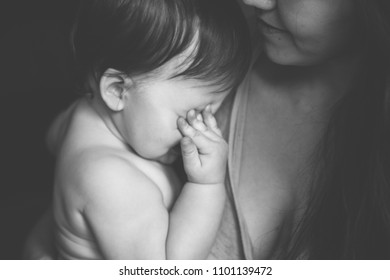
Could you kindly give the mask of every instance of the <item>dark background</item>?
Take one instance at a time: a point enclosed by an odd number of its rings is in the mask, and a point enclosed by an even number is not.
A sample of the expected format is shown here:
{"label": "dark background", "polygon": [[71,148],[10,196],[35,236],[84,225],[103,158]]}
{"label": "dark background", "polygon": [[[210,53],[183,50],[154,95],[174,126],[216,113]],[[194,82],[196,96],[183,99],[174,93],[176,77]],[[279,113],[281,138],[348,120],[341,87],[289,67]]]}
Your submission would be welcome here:
{"label": "dark background", "polygon": [[46,149],[44,139],[48,126],[58,112],[63,109],[76,98],[72,73],[72,60],[68,45],[68,33],[73,18],[77,0],[2,0],[0,6],[1,19],[0,42],[0,78],[0,98],[1,163],[0,194],[0,259],[20,259],[24,241],[28,232],[39,217],[48,206],[51,198],[53,171],[53,158]]}

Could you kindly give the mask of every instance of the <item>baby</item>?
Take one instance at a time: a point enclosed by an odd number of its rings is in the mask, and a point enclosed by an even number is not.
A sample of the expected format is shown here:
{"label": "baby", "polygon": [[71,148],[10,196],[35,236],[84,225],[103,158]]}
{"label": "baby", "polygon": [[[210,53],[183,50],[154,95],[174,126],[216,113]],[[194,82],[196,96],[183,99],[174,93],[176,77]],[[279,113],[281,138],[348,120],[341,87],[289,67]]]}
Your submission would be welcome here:
{"label": "baby", "polygon": [[[83,91],[87,94],[56,119],[49,132],[49,143],[57,156],[54,195],[54,210],[57,257],[63,259],[202,259],[207,257],[218,230],[225,202],[225,189],[224,185],[227,155],[227,145],[213,115],[228,94],[236,88],[246,71],[249,61],[249,37],[245,21],[235,0],[82,0],[72,34],[72,41]],[[171,165],[181,154],[187,179],[183,186]]]}

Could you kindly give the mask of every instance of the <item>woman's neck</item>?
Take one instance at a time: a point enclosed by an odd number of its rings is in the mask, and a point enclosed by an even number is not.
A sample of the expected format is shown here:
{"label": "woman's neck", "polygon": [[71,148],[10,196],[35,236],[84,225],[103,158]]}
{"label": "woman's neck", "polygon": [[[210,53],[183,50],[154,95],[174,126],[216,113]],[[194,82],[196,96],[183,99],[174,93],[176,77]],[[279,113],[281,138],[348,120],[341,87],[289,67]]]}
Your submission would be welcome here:
{"label": "woman's neck", "polygon": [[267,85],[283,89],[278,91],[286,94],[292,98],[297,99],[325,99],[334,102],[343,96],[353,85],[361,65],[360,56],[350,54],[342,57],[339,57],[321,64],[313,66],[287,66],[275,64],[264,55],[259,58],[255,64],[254,69],[256,75]]}

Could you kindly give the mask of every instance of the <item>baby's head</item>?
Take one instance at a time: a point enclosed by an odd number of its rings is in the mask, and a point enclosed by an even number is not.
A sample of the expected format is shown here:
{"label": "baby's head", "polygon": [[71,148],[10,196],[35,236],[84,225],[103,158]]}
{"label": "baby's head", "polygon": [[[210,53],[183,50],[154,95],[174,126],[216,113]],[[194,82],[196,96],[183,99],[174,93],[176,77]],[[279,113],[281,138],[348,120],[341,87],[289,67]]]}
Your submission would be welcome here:
{"label": "baby's head", "polygon": [[215,112],[229,92],[236,88],[246,73],[250,58],[250,42],[247,26],[236,0],[83,0],[72,34],[72,41],[83,90],[103,102],[112,113],[113,119],[122,137],[138,154],[146,158],[157,160],[165,157],[179,141],[181,137],[176,124],[177,118],[185,115],[189,109],[203,110],[210,103]]}

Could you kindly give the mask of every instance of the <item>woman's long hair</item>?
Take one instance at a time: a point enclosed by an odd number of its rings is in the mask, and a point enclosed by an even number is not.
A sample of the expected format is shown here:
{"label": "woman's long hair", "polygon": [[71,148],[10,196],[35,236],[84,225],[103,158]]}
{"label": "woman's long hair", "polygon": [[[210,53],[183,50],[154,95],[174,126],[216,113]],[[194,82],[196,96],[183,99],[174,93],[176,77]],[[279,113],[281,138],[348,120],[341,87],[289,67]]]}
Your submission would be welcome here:
{"label": "woman's long hair", "polygon": [[386,0],[355,0],[359,13],[361,26],[359,30],[364,37],[362,44],[365,53],[363,66],[356,83],[353,88],[336,106],[325,135],[318,148],[312,190],[309,196],[307,209],[292,238],[288,250],[280,257],[291,259],[303,258],[316,259],[390,259],[390,86],[389,77],[390,55],[390,2]]}

